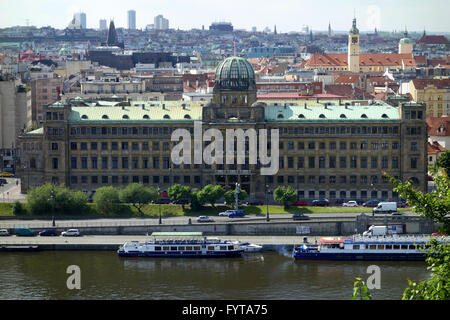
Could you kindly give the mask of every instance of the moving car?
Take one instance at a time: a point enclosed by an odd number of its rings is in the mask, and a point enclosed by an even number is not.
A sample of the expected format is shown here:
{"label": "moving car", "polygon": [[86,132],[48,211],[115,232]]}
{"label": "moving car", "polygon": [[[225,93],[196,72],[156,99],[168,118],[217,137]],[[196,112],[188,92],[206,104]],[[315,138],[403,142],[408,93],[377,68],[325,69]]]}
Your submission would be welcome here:
{"label": "moving car", "polygon": [[329,200],[327,199],[317,199],[312,201],[312,206],[329,206]]}
{"label": "moving car", "polygon": [[295,220],[309,220],[310,218],[309,216],[299,213],[295,213],[297,214],[293,214],[292,219]]}
{"label": "moving car", "polygon": [[291,206],[308,206],[308,203],[306,201],[302,200],[298,200],[298,201],[292,203]]}
{"label": "moving car", "polygon": [[345,203],[342,204],[343,207],[358,207],[358,203],[356,201],[350,200],[352,201],[349,201]]}
{"label": "moving car", "polygon": [[211,218],[207,216],[200,216],[197,218],[197,222],[213,222],[215,221]]}
{"label": "moving car", "polygon": [[244,217],[244,211],[242,210],[229,210],[232,211],[228,216],[230,218],[240,217]]}
{"label": "moving car", "polygon": [[47,229],[38,233],[40,234],[38,235],[43,236],[58,236],[56,229]]}
{"label": "moving car", "polygon": [[60,234],[63,236],[79,236],[81,235],[78,229],[70,229],[66,231],[64,231]]}
{"label": "moving car", "polygon": [[381,202],[377,205],[378,206],[372,209],[373,213],[389,213],[396,212],[397,210],[397,202]]}
{"label": "moving car", "polygon": [[232,212],[233,214],[233,210],[226,210],[228,211],[221,212],[217,215],[219,216],[229,216]]}
{"label": "moving car", "polygon": [[0,229],[0,236],[8,236],[10,235],[8,230],[6,229]]}

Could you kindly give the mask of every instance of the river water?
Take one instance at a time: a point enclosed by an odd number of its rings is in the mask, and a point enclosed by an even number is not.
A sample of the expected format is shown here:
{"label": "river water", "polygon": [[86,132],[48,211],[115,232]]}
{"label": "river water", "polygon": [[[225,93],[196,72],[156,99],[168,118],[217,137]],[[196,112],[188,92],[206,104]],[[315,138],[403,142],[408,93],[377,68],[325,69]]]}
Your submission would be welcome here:
{"label": "river water", "polygon": [[[419,281],[428,279],[429,275],[425,262],[342,262],[320,261],[293,261],[287,253],[269,252],[231,259],[137,258],[119,258],[115,252],[101,251],[45,251],[47,252],[10,253],[0,252],[0,299],[162,299],[166,300],[181,299],[204,300],[208,299],[283,300],[350,300],[354,282],[356,277],[368,278],[367,267],[376,264],[380,269],[381,288],[370,291],[374,299],[391,300],[401,299],[402,293],[408,285],[408,279]],[[68,290],[66,282],[71,275],[66,272],[69,265],[77,265],[80,269],[81,289]]]}

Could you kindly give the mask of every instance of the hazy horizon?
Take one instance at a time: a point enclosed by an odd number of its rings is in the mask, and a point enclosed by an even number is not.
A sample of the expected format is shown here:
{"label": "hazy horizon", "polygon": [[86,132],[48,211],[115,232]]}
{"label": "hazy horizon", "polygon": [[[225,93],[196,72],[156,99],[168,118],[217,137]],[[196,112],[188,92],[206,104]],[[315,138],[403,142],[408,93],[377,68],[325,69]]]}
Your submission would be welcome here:
{"label": "hazy horizon", "polygon": [[370,32],[374,30],[391,32],[393,31],[402,32],[406,27],[409,32],[421,32],[425,29],[429,33],[450,32],[450,20],[447,16],[450,11],[450,1],[442,0],[399,0],[395,1],[383,0],[350,0],[346,1],[324,0],[314,2],[303,0],[281,0],[275,3],[264,3],[254,0],[241,1],[229,0],[225,3],[212,0],[173,0],[169,1],[159,0],[130,0],[125,3],[120,0],[43,0],[36,2],[29,0],[0,0],[0,28],[29,25],[38,27],[49,26],[59,29],[66,28],[76,12],[86,12],[87,28],[98,29],[100,19],[114,20],[116,28],[127,28],[127,10],[136,10],[136,29],[144,29],[146,25],[153,24],[154,17],[161,14],[169,20],[169,28],[186,30],[208,28],[211,23],[222,21],[232,22],[234,29],[251,30],[255,26],[259,32],[268,26],[272,31],[276,24],[277,32],[301,31],[303,25],[307,25],[314,31],[327,31],[329,22],[334,31],[346,31],[350,29],[353,17],[357,17],[357,26],[361,32]]}

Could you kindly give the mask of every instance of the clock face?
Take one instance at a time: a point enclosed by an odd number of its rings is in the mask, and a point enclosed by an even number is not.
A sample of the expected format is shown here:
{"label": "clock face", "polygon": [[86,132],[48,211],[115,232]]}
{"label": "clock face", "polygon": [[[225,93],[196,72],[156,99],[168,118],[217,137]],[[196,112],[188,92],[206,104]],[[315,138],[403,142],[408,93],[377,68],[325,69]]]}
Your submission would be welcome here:
{"label": "clock face", "polygon": [[356,37],[352,37],[352,42],[353,44],[357,44],[358,42],[358,38]]}

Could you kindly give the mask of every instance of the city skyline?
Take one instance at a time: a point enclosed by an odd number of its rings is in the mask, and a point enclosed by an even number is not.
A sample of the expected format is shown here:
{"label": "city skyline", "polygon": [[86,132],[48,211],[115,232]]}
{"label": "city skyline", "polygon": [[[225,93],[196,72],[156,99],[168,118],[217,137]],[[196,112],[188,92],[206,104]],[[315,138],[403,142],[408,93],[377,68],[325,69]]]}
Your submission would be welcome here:
{"label": "city skyline", "polygon": [[[425,2],[417,0],[401,0],[393,2],[382,0],[374,2],[369,0],[336,2],[329,0],[313,3],[305,1],[284,0],[276,3],[266,3],[262,6],[255,1],[239,2],[235,0],[229,0],[226,5],[204,0],[195,0],[188,2],[177,0],[169,2],[158,0],[151,3],[141,0],[131,0],[124,6],[120,0],[103,1],[73,0],[64,1],[46,0],[36,3],[29,0],[17,0],[8,4],[8,10],[0,10],[0,28],[15,26],[24,26],[28,24],[38,27],[51,26],[60,29],[66,28],[75,13],[84,12],[87,17],[87,28],[98,28],[100,19],[114,20],[116,28],[128,28],[127,11],[136,10],[136,29],[144,29],[146,25],[153,23],[153,18],[161,14],[169,20],[171,28],[184,30],[208,28],[211,23],[221,21],[230,21],[236,29],[250,30],[255,26],[259,32],[268,27],[272,30],[276,24],[278,32],[300,31],[303,25],[307,25],[313,30],[327,31],[329,23],[334,31],[345,31],[350,27],[351,19],[356,16],[360,31],[372,31],[376,28],[380,31],[395,31],[400,32],[406,28],[411,32],[447,32],[450,28],[450,22],[446,16],[450,9],[449,1],[433,0]],[[6,0],[1,0],[2,5],[6,4]]]}

